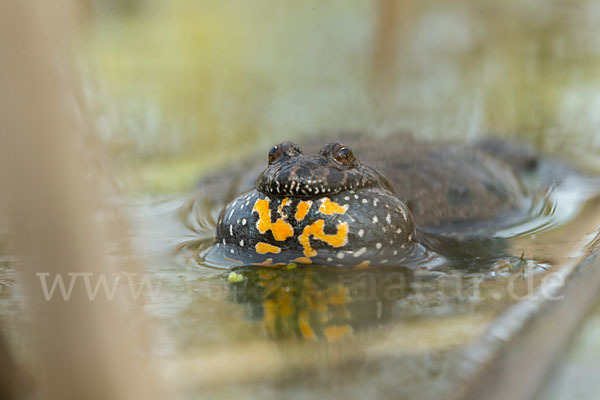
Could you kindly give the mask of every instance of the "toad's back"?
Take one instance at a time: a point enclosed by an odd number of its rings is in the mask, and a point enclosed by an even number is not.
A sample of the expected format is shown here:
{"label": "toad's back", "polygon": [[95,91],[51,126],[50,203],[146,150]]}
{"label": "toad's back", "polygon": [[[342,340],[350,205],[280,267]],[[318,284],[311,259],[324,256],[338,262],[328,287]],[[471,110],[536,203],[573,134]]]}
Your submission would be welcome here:
{"label": "toad's back", "polygon": [[518,214],[523,204],[524,195],[522,186],[513,166],[491,154],[474,147],[443,143],[424,143],[415,141],[409,138],[388,138],[380,141],[370,142],[359,140],[353,146],[358,157],[366,163],[372,166],[388,179],[396,196],[406,204],[412,212],[416,225],[425,228],[446,227],[450,229],[458,224],[464,225],[495,221],[499,223]]}

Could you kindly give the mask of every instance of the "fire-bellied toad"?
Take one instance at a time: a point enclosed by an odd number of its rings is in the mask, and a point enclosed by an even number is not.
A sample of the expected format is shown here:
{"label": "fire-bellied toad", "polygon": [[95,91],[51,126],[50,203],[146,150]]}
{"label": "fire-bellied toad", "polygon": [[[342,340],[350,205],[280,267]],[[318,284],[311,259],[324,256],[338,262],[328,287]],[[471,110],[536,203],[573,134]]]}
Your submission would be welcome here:
{"label": "fire-bellied toad", "polygon": [[219,255],[233,263],[268,265],[294,263],[356,267],[397,265],[425,258],[433,250],[437,253],[452,253],[461,240],[498,228],[523,217],[529,203],[517,170],[534,166],[536,160],[528,153],[495,156],[491,154],[502,146],[471,146],[443,143],[424,143],[409,139],[390,138],[379,140],[357,139],[352,147],[341,142],[328,143],[317,152],[305,154],[296,143],[286,142],[273,146],[268,154],[268,164],[256,179],[253,187],[243,179],[236,181],[239,187],[247,190],[236,196],[224,207],[218,219],[215,244],[209,252],[211,256]]}

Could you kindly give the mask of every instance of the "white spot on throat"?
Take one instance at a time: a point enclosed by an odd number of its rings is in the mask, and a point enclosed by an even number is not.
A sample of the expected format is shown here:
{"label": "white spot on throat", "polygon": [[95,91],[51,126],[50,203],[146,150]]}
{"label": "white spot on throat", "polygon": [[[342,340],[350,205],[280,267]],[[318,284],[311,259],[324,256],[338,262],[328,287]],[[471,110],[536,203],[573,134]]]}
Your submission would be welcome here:
{"label": "white spot on throat", "polygon": [[363,247],[353,253],[354,258],[355,257],[359,257],[366,253],[367,250],[366,247]]}

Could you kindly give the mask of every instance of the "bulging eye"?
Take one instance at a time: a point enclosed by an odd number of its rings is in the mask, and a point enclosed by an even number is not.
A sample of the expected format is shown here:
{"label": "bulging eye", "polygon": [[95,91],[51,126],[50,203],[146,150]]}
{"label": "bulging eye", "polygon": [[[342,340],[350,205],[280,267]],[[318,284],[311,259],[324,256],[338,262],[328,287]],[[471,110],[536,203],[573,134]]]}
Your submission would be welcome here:
{"label": "bulging eye", "polygon": [[291,157],[302,154],[302,152],[297,144],[290,142],[284,142],[280,144],[273,146],[270,150],[268,156],[268,163],[271,164],[276,161],[280,159],[284,155]]}
{"label": "bulging eye", "polygon": [[268,154],[268,163],[271,164],[280,158],[282,154],[281,147],[278,145],[274,145],[270,150]]}
{"label": "bulging eye", "polygon": [[355,158],[350,148],[342,144],[339,144],[334,147],[332,154],[334,159],[343,164],[350,164],[354,162]]}

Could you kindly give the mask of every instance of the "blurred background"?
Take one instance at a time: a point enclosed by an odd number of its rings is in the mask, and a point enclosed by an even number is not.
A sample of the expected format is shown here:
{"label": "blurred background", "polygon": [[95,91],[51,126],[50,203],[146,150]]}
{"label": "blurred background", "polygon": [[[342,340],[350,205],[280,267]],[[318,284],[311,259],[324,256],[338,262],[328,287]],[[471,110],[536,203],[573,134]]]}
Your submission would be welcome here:
{"label": "blurred background", "polygon": [[82,9],[83,23],[78,43],[89,96],[94,106],[98,129],[117,165],[125,190],[139,193],[187,190],[201,172],[213,171],[249,153],[266,150],[273,142],[341,131],[356,131],[369,135],[388,134],[402,129],[420,137],[466,140],[489,134],[520,138],[547,152],[581,160],[591,167],[598,167],[600,112],[600,3],[580,0],[541,1],[414,1],[410,0],[269,2],[265,1],[190,1],[92,0]]}

